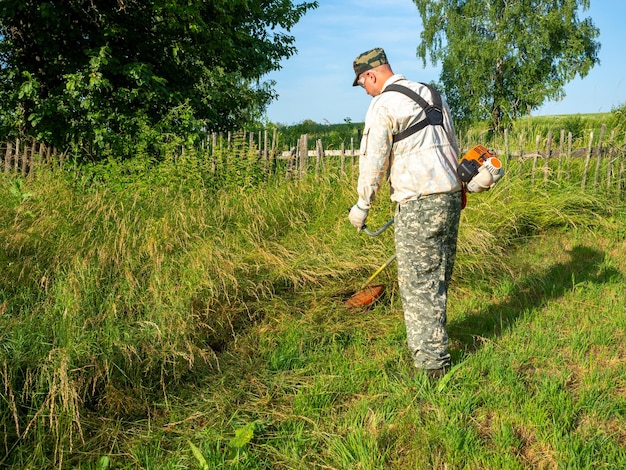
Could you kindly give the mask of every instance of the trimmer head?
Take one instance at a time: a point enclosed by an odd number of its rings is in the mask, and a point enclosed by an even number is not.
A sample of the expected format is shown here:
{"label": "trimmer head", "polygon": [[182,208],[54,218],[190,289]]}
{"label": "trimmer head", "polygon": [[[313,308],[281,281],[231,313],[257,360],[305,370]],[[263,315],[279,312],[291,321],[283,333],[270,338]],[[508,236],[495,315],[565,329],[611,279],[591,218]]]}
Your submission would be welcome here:
{"label": "trimmer head", "polygon": [[351,309],[367,307],[371,305],[382,296],[385,290],[385,286],[381,283],[376,285],[368,285],[354,294],[345,302],[345,306]]}
{"label": "trimmer head", "polygon": [[[351,309],[367,307],[371,305],[382,296],[385,290],[385,286],[383,284],[371,285],[370,284],[389,264],[395,260],[397,254],[393,254],[364,284],[362,288],[351,296],[345,303],[346,307]],[[394,222],[394,218],[392,218],[378,230],[373,232],[368,230],[366,226],[362,228],[369,236],[378,236],[383,232]]]}

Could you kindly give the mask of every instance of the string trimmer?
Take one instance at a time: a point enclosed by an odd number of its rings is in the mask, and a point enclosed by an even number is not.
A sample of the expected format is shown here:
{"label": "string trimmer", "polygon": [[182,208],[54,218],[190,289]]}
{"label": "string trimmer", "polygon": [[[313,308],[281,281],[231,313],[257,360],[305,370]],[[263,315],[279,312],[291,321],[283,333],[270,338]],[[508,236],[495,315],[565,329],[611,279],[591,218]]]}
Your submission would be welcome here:
{"label": "string trimmer", "polygon": [[[379,298],[385,292],[385,286],[382,284],[371,285],[371,282],[390,264],[395,260],[397,254],[394,254],[379,268],[367,280],[360,289],[360,290],[353,294],[344,304],[349,308],[360,308],[369,306]],[[366,226],[362,227],[364,232],[371,236],[378,236],[388,228],[394,221],[393,217],[378,230],[373,232],[368,230]]]}

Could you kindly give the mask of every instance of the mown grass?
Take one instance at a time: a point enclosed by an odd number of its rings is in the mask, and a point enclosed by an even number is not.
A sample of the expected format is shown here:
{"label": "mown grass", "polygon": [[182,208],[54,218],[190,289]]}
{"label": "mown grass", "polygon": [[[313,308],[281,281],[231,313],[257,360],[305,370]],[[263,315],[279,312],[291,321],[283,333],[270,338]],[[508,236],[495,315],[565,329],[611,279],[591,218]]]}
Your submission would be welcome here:
{"label": "mown grass", "polygon": [[[626,211],[620,196],[591,187],[584,193],[576,180],[545,184],[540,176],[532,185],[512,164],[509,177],[488,194],[472,195],[463,216],[457,268],[450,294],[449,329],[454,369],[434,386],[419,375],[412,377],[393,264],[378,277],[388,288],[382,301],[367,311],[347,311],[342,303],[393,251],[392,229],[375,238],[356,233],[346,221],[346,210],[354,199],[355,176],[335,174],[291,182],[271,182],[252,190],[229,188],[210,194],[182,174],[133,187],[132,180],[114,191],[103,184],[85,188],[60,173],[43,173],[30,182],[3,176],[0,185],[0,395],[4,456],[0,461],[8,467],[113,468],[353,469],[424,468],[620,468],[626,464],[626,443],[624,249]],[[394,212],[383,193],[370,218],[371,227],[381,226]],[[528,174],[530,161],[519,171]]]}

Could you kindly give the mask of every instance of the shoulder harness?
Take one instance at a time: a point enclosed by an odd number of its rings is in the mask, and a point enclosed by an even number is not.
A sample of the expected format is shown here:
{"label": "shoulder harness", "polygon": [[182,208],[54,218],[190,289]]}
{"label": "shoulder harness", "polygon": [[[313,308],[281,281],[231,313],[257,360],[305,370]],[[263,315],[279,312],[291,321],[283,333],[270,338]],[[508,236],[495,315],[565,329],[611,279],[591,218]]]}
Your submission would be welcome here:
{"label": "shoulder harness", "polygon": [[410,126],[400,133],[393,135],[393,144],[408,137],[430,125],[438,125],[443,126],[443,122],[442,101],[441,96],[438,91],[431,86],[426,84],[421,83],[430,90],[433,98],[433,103],[432,105],[422,98],[418,93],[407,87],[393,83],[386,87],[382,92],[393,91],[400,92],[418,103],[424,110],[426,114],[426,118]]}

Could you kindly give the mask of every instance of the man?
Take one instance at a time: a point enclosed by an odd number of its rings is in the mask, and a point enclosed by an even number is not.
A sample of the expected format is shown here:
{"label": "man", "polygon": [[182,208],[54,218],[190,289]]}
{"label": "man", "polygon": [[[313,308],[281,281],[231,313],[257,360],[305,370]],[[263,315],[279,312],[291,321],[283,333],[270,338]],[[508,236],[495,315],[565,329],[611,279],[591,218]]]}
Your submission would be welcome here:
{"label": "man", "polygon": [[445,373],[450,364],[446,323],[447,291],[455,261],[458,230],[462,201],[461,183],[456,173],[458,146],[448,105],[441,99],[441,110],[434,110],[439,119],[428,121],[424,127],[409,135],[400,133],[427,118],[426,111],[412,98],[399,91],[387,89],[393,84],[410,88],[430,104],[435,104],[438,93],[426,85],[408,80],[403,76],[393,72],[383,49],[375,48],[360,55],[354,60],[353,67],[356,75],[353,84],[362,86],[373,98],[367,111],[360,151],[358,189],[358,202],[350,209],[349,220],[358,230],[363,228],[370,208],[384,178],[388,176],[391,187],[391,199],[397,203],[395,218],[395,244],[397,257],[398,279],[407,332],[407,342],[417,368],[425,371],[431,379],[437,379]]}

